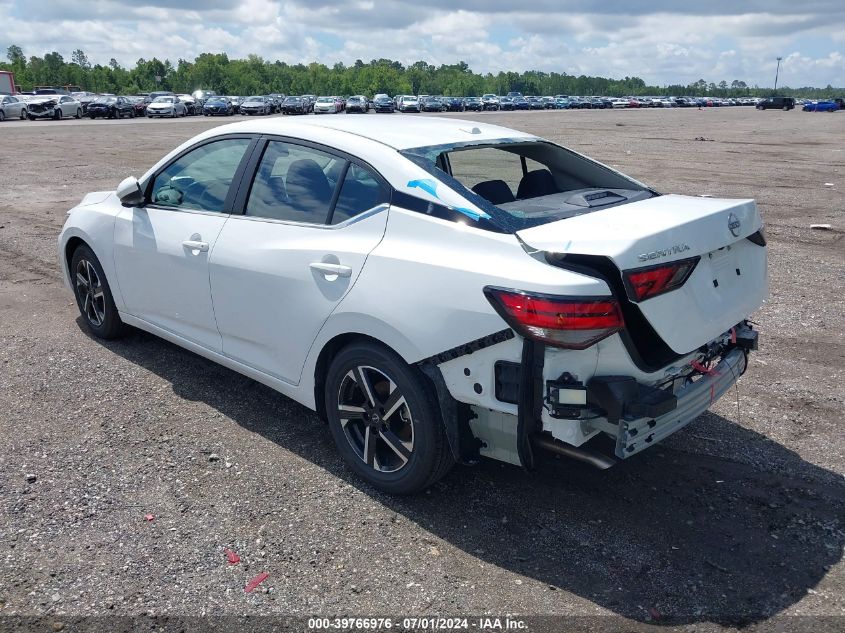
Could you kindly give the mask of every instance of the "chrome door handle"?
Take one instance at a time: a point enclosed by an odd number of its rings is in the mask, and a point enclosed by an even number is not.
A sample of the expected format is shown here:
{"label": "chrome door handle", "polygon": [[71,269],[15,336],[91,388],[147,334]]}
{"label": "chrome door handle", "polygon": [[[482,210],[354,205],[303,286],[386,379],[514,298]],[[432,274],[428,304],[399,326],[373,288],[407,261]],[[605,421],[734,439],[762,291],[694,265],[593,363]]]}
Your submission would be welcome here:
{"label": "chrome door handle", "polygon": [[209,249],[209,244],[206,242],[195,240],[186,240],[182,242],[183,246],[193,251],[203,252],[207,252]]}
{"label": "chrome door handle", "polygon": [[315,262],[310,264],[311,269],[327,276],[350,277],[352,273],[352,268],[344,265],[322,262]]}

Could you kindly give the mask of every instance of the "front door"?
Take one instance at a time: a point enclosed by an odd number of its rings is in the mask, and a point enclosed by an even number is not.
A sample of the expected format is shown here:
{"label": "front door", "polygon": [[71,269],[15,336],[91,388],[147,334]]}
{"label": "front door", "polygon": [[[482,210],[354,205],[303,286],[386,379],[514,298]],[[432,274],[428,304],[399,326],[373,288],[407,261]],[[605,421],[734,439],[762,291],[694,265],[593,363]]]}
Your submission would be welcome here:
{"label": "front door", "polygon": [[178,157],[155,176],[149,188],[149,203],[144,206],[122,209],[116,219],[114,238],[114,256],[118,282],[127,313],[212,350],[221,351],[221,340],[214,318],[209,283],[209,260],[221,231],[229,217],[233,195],[230,189],[251,142],[250,138],[228,138],[201,145]]}

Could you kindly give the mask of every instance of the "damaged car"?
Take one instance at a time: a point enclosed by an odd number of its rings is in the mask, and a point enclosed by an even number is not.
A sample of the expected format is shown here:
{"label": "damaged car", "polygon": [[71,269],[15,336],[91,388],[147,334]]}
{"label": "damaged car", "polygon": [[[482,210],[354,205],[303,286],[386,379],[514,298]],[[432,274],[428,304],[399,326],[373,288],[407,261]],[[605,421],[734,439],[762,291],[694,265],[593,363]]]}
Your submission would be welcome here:
{"label": "damaged car", "polygon": [[73,97],[66,95],[57,94],[55,95],[38,95],[29,97],[27,101],[27,115],[30,120],[41,119],[51,119],[60,120],[64,118],[73,118],[80,119],[83,115],[83,108],[81,103]]}
{"label": "damaged car", "polygon": [[545,456],[565,456],[605,468],[648,449],[693,422],[738,381],[758,343],[750,316],[767,297],[767,249],[762,220],[754,201],[664,194],[601,163],[537,136],[489,124],[441,117],[415,119],[412,132],[402,118],[319,117],[302,120],[251,120],[206,131],[173,150],[139,178],[127,177],[115,190],[90,193],[70,212],[59,239],[58,255],[67,287],[73,292],[85,326],[98,338],[117,338],[130,326],[145,330],[261,382],[316,411],[327,423],[340,455],[357,475],[378,489],[397,494],[417,493],[444,476],[455,463],[472,464],[484,456],[533,470]]}

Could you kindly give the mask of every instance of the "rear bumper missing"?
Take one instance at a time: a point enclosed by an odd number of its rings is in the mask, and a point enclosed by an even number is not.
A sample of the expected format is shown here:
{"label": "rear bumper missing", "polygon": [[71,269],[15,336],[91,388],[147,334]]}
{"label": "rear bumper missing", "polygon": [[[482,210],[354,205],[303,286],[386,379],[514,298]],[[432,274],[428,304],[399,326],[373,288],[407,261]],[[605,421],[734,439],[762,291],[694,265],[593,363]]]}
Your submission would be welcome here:
{"label": "rear bumper missing", "polygon": [[642,417],[634,419],[620,419],[615,452],[618,458],[623,459],[638,453],[684,427],[702,414],[727,391],[733,386],[746,369],[747,361],[746,351],[735,347],[723,356],[722,360],[696,381],[688,384],[676,391],[677,407],[673,410],[658,417]]}

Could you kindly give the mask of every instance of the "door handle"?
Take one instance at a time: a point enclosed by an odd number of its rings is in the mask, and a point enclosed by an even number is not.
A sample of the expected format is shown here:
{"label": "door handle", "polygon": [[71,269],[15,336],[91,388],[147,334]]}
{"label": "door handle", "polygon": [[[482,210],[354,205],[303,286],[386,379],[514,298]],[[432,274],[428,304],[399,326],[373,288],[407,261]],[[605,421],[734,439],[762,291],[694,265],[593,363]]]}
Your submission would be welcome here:
{"label": "door handle", "polygon": [[183,246],[193,251],[203,252],[207,252],[209,249],[209,243],[197,240],[186,240],[182,242]]}
{"label": "door handle", "polygon": [[327,276],[350,277],[352,273],[352,268],[344,265],[322,262],[315,262],[310,264],[311,269]]}

